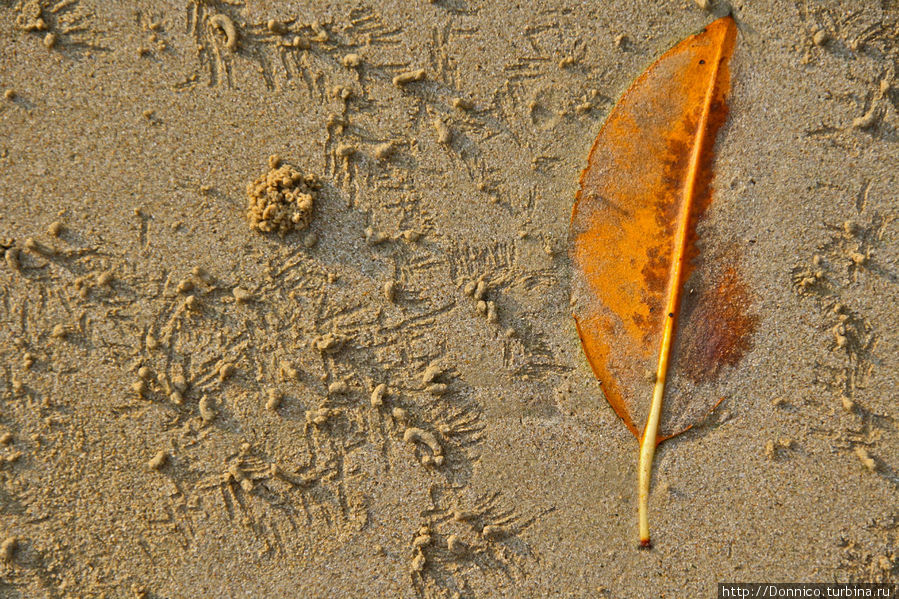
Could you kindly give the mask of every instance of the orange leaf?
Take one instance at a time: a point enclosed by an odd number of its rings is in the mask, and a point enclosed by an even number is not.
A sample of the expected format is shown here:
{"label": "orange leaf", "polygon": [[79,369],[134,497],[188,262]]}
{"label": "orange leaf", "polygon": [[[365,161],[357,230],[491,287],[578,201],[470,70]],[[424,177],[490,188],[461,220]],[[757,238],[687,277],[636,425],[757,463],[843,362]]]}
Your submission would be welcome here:
{"label": "orange leaf", "polygon": [[732,18],[723,17],[671,49],[638,78],[613,109],[597,137],[584,170],[571,221],[571,253],[575,268],[573,291],[575,319],[584,350],[611,406],[641,443],[640,488],[641,544],[649,546],[646,506],[653,453],[658,442],[687,430],[721,401],[702,389],[717,376],[720,364],[734,364],[746,350],[754,320],[745,315],[746,291],[735,268],[698,261],[695,227],[711,200],[712,163],[715,138],[727,115],[726,97],[729,90],[729,60],[735,44],[736,27]]}

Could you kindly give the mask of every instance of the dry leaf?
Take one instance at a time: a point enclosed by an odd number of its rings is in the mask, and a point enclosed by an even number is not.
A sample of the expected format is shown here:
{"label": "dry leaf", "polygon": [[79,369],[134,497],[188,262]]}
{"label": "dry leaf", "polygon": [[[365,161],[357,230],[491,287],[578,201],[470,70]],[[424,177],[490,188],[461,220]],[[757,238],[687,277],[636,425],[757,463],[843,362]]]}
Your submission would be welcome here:
{"label": "dry leaf", "polygon": [[729,90],[729,60],[735,44],[736,27],[731,17],[723,17],[671,49],[638,78],[613,109],[595,141],[583,174],[571,221],[571,254],[574,265],[574,314],[584,350],[610,405],[640,441],[639,492],[641,546],[649,546],[647,504],[652,461],[657,443],[682,432],[703,418],[721,400],[702,388],[718,375],[721,364],[735,364],[746,350],[754,320],[746,315],[747,292],[731,262],[701,262],[696,246],[696,225],[711,200],[712,163],[716,136],[727,115],[726,97]]}

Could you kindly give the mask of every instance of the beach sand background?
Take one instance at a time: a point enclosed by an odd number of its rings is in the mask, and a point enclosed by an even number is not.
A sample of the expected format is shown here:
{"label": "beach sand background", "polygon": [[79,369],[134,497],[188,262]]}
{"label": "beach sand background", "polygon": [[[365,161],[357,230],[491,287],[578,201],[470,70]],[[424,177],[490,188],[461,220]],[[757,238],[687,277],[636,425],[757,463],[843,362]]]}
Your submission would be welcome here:
{"label": "beach sand background", "polygon": [[[714,201],[701,231],[706,252],[734,245],[758,325],[747,357],[717,378],[722,404],[701,426],[659,447],[650,507],[655,549],[636,550],[636,441],[607,405],[583,355],[570,313],[567,229],[578,178],[593,140],[616,99],[654,59],[716,17],[690,1],[528,2],[425,1],[268,2],[249,0],[3,0],[0,8],[0,267],[0,597],[710,597],[719,581],[890,581],[899,577],[899,334],[899,180],[899,5],[895,2],[736,1],[734,7],[741,30],[732,64],[731,113],[719,138]],[[318,181],[310,227],[281,236],[250,229],[246,186],[269,172],[271,156]]]}

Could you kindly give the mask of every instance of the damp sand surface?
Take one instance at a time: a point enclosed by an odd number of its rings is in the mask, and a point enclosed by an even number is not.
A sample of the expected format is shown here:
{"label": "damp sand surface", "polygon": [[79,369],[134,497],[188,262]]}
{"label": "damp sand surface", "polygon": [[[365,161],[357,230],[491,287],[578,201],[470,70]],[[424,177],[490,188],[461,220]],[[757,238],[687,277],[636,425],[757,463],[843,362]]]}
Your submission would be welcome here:
{"label": "damp sand surface", "polygon": [[717,17],[715,1],[481,3],[471,0],[278,3],[246,0],[7,0],[0,3],[0,507],[0,597],[712,597],[718,581],[895,581],[899,576],[899,435],[895,390],[899,385],[899,174],[899,6],[894,2],[734,2],[740,30],[733,61],[730,115],[718,138],[714,200],[699,230],[703,252],[732,259],[746,286],[748,310],[758,324],[743,359],[719,369],[713,391],[723,402],[702,424],[658,448],[650,505],[654,549],[636,550],[637,442],[605,401],[581,349],[570,308],[569,220],[577,182],[593,140],[618,97],[665,50]]}

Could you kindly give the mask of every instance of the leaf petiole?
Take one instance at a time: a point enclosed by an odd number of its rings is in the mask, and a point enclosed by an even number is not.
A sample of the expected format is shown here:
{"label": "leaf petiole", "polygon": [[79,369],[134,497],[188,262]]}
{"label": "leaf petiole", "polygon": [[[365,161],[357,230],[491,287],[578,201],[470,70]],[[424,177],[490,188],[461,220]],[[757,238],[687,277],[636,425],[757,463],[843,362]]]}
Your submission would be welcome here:
{"label": "leaf petiole", "polygon": [[652,470],[652,465],[657,444],[657,435],[665,384],[665,376],[663,372],[655,384],[651,406],[646,426],[640,444],[640,451],[638,469],[638,500],[640,547],[650,549],[651,544],[648,519],[648,501]]}

